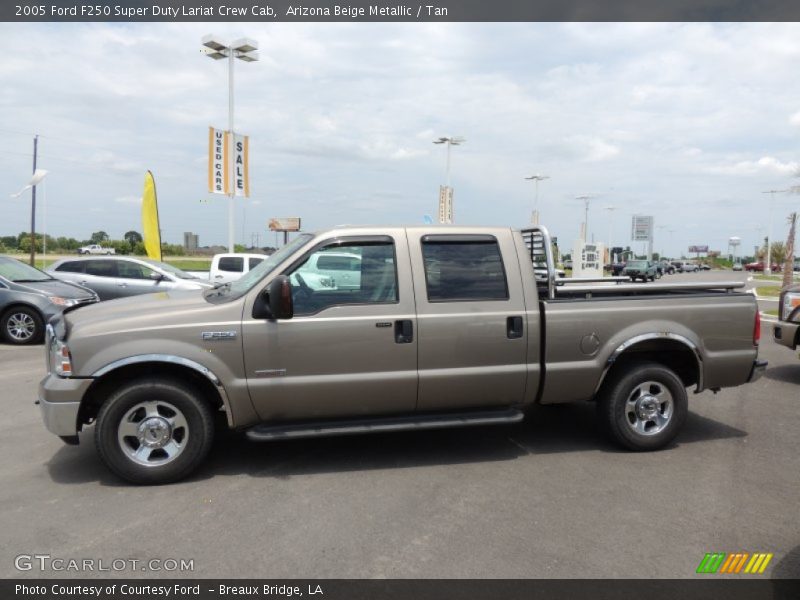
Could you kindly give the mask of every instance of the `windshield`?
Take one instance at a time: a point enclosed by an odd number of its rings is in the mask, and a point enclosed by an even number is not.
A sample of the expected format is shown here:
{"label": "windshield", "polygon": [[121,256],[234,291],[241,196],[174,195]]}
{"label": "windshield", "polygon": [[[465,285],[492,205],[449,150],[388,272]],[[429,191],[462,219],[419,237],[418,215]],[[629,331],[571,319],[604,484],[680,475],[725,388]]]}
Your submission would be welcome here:
{"label": "windshield", "polygon": [[214,290],[210,290],[205,294],[225,294],[228,298],[233,299],[240,297],[245,294],[274,269],[279,264],[296,251],[310,241],[314,236],[310,234],[302,234],[288,244],[279,249],[239,279]]}
{"label": "windshield", "polygon": [[0,259],[0,276],[1,276],[13,282],[29,282],[48,281],[54,278],[37,269],[23,263],[15,259]]}
{"label": "windshield", "polygon": [[169,264],[149,259],[141,258],[140,260],[158,268],[180,279],[200,279],[197,277],[187,273]]}
{"label": "windshield", "polygon": [[630,268],[642,269],[647,268],[647,262],[645,261],[629,261],[626,266]]}

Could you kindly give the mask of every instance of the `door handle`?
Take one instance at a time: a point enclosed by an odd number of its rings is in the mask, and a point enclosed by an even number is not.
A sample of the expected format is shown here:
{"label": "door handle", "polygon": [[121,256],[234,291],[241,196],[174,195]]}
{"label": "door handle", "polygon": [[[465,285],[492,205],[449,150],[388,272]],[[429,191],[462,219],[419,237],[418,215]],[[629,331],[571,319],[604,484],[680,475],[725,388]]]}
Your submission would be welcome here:
{"label": "door handle", "polygon": [[395,341],[400,344],[405,343],[413,343],[413,322],[410,320],[399,320],[395,321]]}
{"label": "door handle", "polygon": [[520,316],[513,316],[507,318],[507,337],[510,339],[517,339],[523,337],[523,318]]}

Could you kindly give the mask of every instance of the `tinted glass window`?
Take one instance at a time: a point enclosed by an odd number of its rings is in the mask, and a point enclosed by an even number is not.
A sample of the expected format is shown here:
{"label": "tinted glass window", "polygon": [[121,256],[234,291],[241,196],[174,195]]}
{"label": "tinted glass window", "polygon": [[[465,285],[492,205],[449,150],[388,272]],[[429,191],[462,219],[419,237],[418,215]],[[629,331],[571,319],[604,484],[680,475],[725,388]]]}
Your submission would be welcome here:
{"label": "tinted glass window", "polygon": [[148,267],[137,263],[122,261],[118,261],[118,274],[120,278],[135,279],[149,279],[151,275],[154,271]]}
{"label": "tinted glass window", "polygon": [[317,267],[321,270],[333,270],[354,271],[360,269],[360,259],[356,257],[329,255],[321,255],[317,261]]}
{"label": "tinted glass window", "polygon": [[218,269],[221,271],[242,273],[244,269],[244,257],[221,257],[218,264]]}
{"label": "tinted glass window", "polygon": [[423,241],[422,247],[428,298],[430,302],[452,301],[505,300],[509,299],[506,279],[497,241],[453,241]]}
{"label": "tinted glass window", "polygon": [[86,273],[92,275],[102,277],[117,277],[117,261],[113,260],[91,260],[86,262]]}
{"label": "tinted glass window", "polygon": [[253,257],[249,258],[249,269],[252,269],[263,261],[265,259],[259,258],[251,258]]}
{"label": "tinted glass window", "polygon": [[[318,249],[306,256],[303,262],[286,273],[291,278],[295,315],[314,314],[332,306],[355,304],[381,304],[398,302],[397,279],[394,244],[390,242],[340,244]],[[326,269],[320,266],[322,259],[336,258],[338,265],[347,265],[348,269]]]}
{"label": "tinted glass window", "polygon": [[70,262],[66,262],[60,265],[56,269],[56,271],[63,272],[79,273],[83,273],[85,269],[85,261],[71,261]]}

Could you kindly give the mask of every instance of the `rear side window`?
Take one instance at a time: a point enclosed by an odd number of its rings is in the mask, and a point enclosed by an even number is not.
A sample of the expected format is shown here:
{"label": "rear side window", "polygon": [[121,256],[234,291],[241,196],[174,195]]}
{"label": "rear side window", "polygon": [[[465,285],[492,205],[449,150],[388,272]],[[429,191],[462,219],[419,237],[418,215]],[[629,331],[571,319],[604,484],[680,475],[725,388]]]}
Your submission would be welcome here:
{"label": "rear side window", "polygon": [[138,263],[123,261],[118,262],[118,273],[120,278],[137,279],[148,279],[154,271],[153,270]]}
{"label": "rear side window", "polygon": [[86,262],[85,272],[90,275],[102,277],[117,277],[117,261],[113,260],[91,260]]}
{"label": "rear side window", "polygon": [[498,243],[493,237],[488,236],[473,240],[462,240],[456,237],[451,241],[442,238],[447,236],[430,236],[434,239],[423,239],[422,247],[428,300],[433,302],[498,300],[509,300],[508,288]]}
{"label": "rear side window", "polygon": [[221,257],[218,264],[218,268],[220,271],[241,273],[244,269],[244,258],[240,256],[238,257]]}
{"label": "rear side window", "polygon": [[249,258],[249,270],[251,270],[263,261],[265,259],[259,258],[251,258],[253,257]]}
{"label": "rear side window", "polygon": [[64,263],[63,263],[56,268],[56,271],[61,272],[80,273],[84,273],[85,269],[85,261],[69,261]]}

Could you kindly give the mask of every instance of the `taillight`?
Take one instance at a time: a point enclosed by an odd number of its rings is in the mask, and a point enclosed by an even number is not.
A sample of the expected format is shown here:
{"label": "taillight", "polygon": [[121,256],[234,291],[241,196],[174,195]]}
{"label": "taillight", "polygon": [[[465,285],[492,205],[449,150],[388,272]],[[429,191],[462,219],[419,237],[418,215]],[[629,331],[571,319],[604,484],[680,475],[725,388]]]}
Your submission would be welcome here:
{"label": "taillight", "polygon": [[758,307],[756,307],[755,316],[753,335],[753,345],[758,346],[760,341],[761,333],[761,324],[760,313]]}

